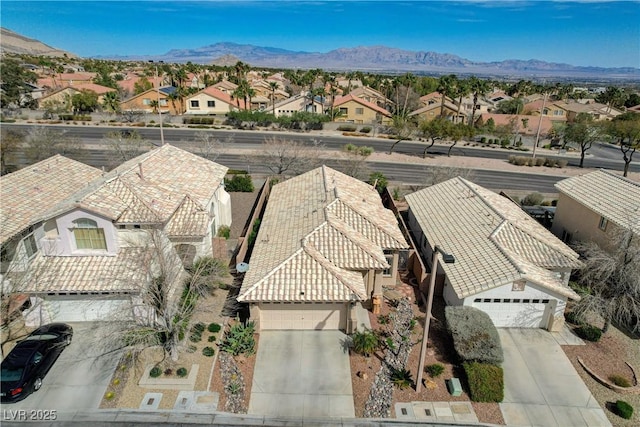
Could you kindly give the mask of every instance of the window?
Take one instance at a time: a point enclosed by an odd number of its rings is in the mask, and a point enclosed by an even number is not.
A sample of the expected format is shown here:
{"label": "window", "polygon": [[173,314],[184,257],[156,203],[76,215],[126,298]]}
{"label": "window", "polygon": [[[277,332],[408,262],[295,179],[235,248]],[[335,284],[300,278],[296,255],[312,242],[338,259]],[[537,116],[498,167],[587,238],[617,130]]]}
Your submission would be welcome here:
{"label": "window", "polygon": [[503,300],[505,303],[510,303],[511,301],[511,299],[507,298]]}
{"label": "window", "polygon": [[390,267],[385,269],[384,269],[382,273],[384,277],[391,277],[392,275],[393,262],[394,258],[393,254],[386,254],[385,252],[385,258]]}
{"label": "window", "polygon": [[342,115],[346,115],[344,116],[348,115],[348,108],[342,107],[339,109],[339,113]]}
{"label": "window", "polygon": [[538,299],[534,299],[533,298],[532,303],[536,304],[540,303],[540,300]]}
{"label": "window", "polygon": [[208,100],[207,103],[207,107],[212,108],[216,107],[215,106],[215,101],[211,100]]}
{"label": "window", "polygon": [[37,252],[38,250],[35,238],[33,234],[29,234],[23,241],[23,242],[28,259],[29,258],[33,257]]}
{"label": "window", "polygon": [[72,222],[74,225],[73,231],[77,249],[91,249],[106,250],[106,242],[103,228],[98,228],[96,221],[85,218],[81,218]]}
{"label": "window", "polygon": [[562,116],[564,115],[564,111],[562,110],[554,110],[553,114],[555,115],[553,116]]}
{"label": "window", "polygon": [[142,101],[143,105],[150,105],[151,103],[151,102],[150,98],[144,98]]}
{"label": "window", "polygon": [[561,239],[563,242],[568,244],[572,242],[572,234],[568,232],[566,231],[568,230],[563,230]]}
{"label": "window", "polygon": [[199,108],[199,100],[191,100],[190,103],[191,108]]}
{"label": "window", "polygon": [[364,108],[356,108],[355,110],[355,114],[358,115],[363,115],[364,113]]}
{"label": "window", "polygon": [[160,99],[159,104],[161,106],[167,106],[168,104],[167,99]]}
{"label": "window", "polygon": [[599,223],[598,228],[603,231],[605,231],[608,223],[608,221],[605,217],[601,217]]}

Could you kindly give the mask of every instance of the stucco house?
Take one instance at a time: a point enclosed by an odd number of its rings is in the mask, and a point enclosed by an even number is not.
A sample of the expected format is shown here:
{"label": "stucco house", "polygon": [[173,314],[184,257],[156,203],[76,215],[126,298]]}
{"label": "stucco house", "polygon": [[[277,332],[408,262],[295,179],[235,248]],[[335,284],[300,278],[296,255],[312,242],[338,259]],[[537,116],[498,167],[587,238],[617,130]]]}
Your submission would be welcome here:
{"label": "stucco house", "polygon": [[245,109],[245,104],[244,100],[235,99],[226,93],[212,86],[210,86],[186,98],[186,114],[200,115],[207,114],[218,114],[223,115],[232,111],[236,111],[240,109]]}
{"label": "stucco house", "polygon": [[604,170],[600,170],[577,176],[558,181],[555,186],[559,193],[558,201],[551,231],[557,236],[567,243],[593,241],[604,247],[609,246],[612,235],[621,229],[633,228],[640,236],[640,183],[623,177],[613,172]]}
{"label": "stucco house", "polygon": [[72,86],[67,86],[41,97],[38,101],[38,105],[40,109],[46,108],[48,106],[56,106],[69,104],[69,108],[72,105],[70,101],[73,96],[82,92],[83,91],[91,91],[98,95],[97,99],[99,103],[103,103],[105,94],[111,92],[117,92],[117,90],[115,89],[103,86],[93,83],[88,83],[84,84],[75,84]]}
{"label": "stucco house", "polygon": [[179,99],[172,99],[172,95],[176,92],[176,88],[172,86],[167,86],[157,89],[150,89],[121,102],[120,107],[122,111],[137,111],[149,113],[157,112],[153,106],[155,102],[159,103],[159,109],[162,114],[168,113],[172,115],[179,115],[183,113],[183,107]]}
{"label": "stucco house", "polygon": [[392,212],[384,208],[377,191],[370,185],[328,167],[323,166],[274,186],[263,216],[249,263],[249,269],[245,276],[237,300],[250,305],[251,320],[256,320],[261,330],[286,329],[306,330],[341,329],[351,333],[357,326],[356,311],[366,307],[377,306],[382,300],[382,285],[395,286],[399,251],[409,247]]}
{"label": "stucco house", "polygon": [[523,108],[523,112],[525,115],[529,114],[535,116],[540,116],[541,110],[544,104],[542,111],[542,116],[547,117],[551,120],[558,121],[567,121],[567,111],[563,102],[556,102],[542,99],[538,99],[524,104]]}
{"label": "stucco house", "polygon": [[316,96],[312,99],[305,93],[302,93],[275,103],[275,105],[267,106],[266,110],[270,112],[274,111],[276,117],[289,116],[297,112],[308,112],[320,114],[324,113],[325,106],[328,106],[321,97]]}
{"label": "stucco house", "polygon": [[[129,161],[108,173],[89,171],[92,178],[78,184],[74,192],[43,209],[35,208],[37,221],[29,220],[33,239],[22,245],[31,245],[32,256],[23,270],[21,285],[13,291],[29,295],[34,309],[27,317],[33,324],[56,321],[82,321],[111,320],[116,316],[133,316],[136,300],[150,282],[151,249],[149,236],[154,235],[162,245],[161,249],[179,270],[199,257],[212,255],[212,239],[221,225],[231,225],[230,198],[221,183],[228,168],[169,145],[165,145]],[[29,188],[36,183],[30,173],[20,186]],[[41,181],[44,189],[61,185],[54,177],[49,183]],[[180,286],[177,273],[175,286]]]}
{"label": "stucco house", "polygon": [[339,114],[334,120],[337,122],[344,122],[360,124],[390,124],[392,120],[392,114],[384,108],[360,98],[351,95],[347,95],[336,99],[333,104],[333,108],[338,110]]}
{"label": "stucco house", "polygon": [[[440,103],[431,103],[417,110],[413,111],[408,115],[411,117],[416,116],[425,121],[431,121],[441,116],[442,106]],[[444,109],[444,117],[448,120],[454,123],[464,123],[466,116],[462,110],[458,113],[457,106],[445,100]]]}
{"label": "stucco house", "polygon": [[367,86],[362,86],[353,90],[348,94],[355,97],[360,98],[366,101],[377,105],[381,107],[386,109],[395,104],[394,102],[389,99],[384,95],[378,91]]}
{"label": "stucco house", "polygon": [[570,272],[581,265],[578,255],[510,200],[464,179],[457,177],[405,196],[409,205],[408,225],[424,258],[430,263],[434,246],[438,246],[455,257],[454,264],[439,263],[438,274],[445,274],[445,280],[442,294],[447,305],[462,305],[474,307],[486,312],[498,327],[542,328],[554,331],[560,330],[564,321],[563,313],[568,299],[580,299],[568,285]]}

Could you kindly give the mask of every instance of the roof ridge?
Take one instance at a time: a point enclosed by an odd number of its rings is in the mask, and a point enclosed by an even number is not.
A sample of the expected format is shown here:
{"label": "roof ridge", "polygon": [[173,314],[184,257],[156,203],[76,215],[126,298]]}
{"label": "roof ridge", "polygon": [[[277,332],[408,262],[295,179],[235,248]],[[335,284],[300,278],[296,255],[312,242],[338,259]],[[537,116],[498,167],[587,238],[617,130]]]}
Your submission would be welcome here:
{"label": "roof ridge", "polygon": [[400,243],[406,246],[406,242],[402,242],[395,238],[395,236],[391,235],[370,216],[366,213],[362,212],[349,203],[340,197],[339,199],[343,204],[370,223],[378,230],[395,242]]}
{"label": "roof ridge", "polygon": [[[329,212],[327,212],[327,224],[343,235],[350,241],[366,253],[372,258],[380,262],[388,264],[387,260],[379,257],[365,246],[361,243],[357,237],[361,236],[361,238],[370,241],[366,236],[349,226],[346,222],[340,220]],[[350,232],[356,235],[356,239],[349,235]]]}
{"label": "roof ridge", "polygon": [[[145,208],[149,210],[152,215],[158,220],[160,218],[157,211],[152,207],[147,204],[144,198],[140,197],[138,193],[126,182],[119,176],[114,179],[104,183],[105,184],[111,184],[111,182],[116,181],[122,184],[122,186],[128,190]],[[129,203],[127,207],[116,220],[116,221],[123,216],[126,211],[130,209]],[[103,186],[101,186],[92,192],[85,196],[85,198],[99,190]],[[118,194],[116,190],[114,193],[119,199],[125,201]]]}
{"label": "roof ridge", "polygon": [[606,174],[616,178],[627,183],[640,187],[640,182],[634,181],[628,178],[621,175],[617,174],[610,170],[602,169],[603,168],[599,169],[598,170],[598,171],[606,173]]}
{"label": "roof ridge", "polygon": [[512,225],[507,219],[503,219],[503,220],[490,235],[489,239],[498,249],[515,268],[520,274],[527,274],[522,268],[515,257],[510,254],[497,242],[496,237],[502,231],[504,227],[508,225]]}
{"label": "roof ridge", "polygon": [[508,221],[508,219],[495,207],[476,189],[472,187],[473,183],[461,177],[457,177],[457,179],[461,180],[465,185],[471,191],[478,197],[482,200],[483,204],[489,208],[500,218],[504,221]]}
{"label": "roof ridge", "polygon": [[337,270],[340,270],[348,273],[349,270],[342,269],[334,264],[329,260],[319,251],[315,247],[312,243],[308,241],[303,244],[303,250],[317,262],[327,271],[354,294],[358,296],[361,299],[365,299],[367,295],[362,295],[350,285],[347,281],[342,278]]}
{"label": "roof ridge", "polygon": [[238,295],[237,299],[241,299],[247,295],[260,286],[260,285],[277,272],[285,267],[293,258],[297,256],[303,251],[303,247],[300,247],[292,254],[281,262],[274,268],[266,274],[259,280],[252,285],[242,294]]}

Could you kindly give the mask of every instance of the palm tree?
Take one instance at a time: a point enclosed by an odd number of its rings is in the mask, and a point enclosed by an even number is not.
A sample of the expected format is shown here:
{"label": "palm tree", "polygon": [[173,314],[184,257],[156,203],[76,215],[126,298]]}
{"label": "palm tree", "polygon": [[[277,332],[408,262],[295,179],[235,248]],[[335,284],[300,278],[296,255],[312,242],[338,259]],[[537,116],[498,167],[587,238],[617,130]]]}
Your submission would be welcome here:
{"label": "palm tree", "polygon": [[439,78],[438,85],[436,91],[441,94],[441,107],[440,116],[443,117],[445,116],[444,107],[445,101],[447,96],[451,93],[453,89],[457,84],[457,76],[453,74],[442,76]]}
{"label": "palm tree", "polygon": [[119,97],[117,92],[113,91],[112,92],[108,92],[104,94],[103,101],[103,105],[104,109],[110,112],[117,112],[119,109]]}
{"label": "palm tree", "polygon": [[473,94],[473,101],[472,114],[470,119],[469,126],[473,126],[475,118],[475,111],[477,110],[477,106],[478,100],[480,96],[484,96],[490,89],[489,82],[485,80],[481,80],[474,76],[469,79],[469,85],[470,89]]}
{"label": "palm tree", "polygon": [[275,117],[275,91],[279,88],[279,84],[276,82],[272,82],[269,82],[269,87],[271,91],[272,111],[272,113]]}
{"label": "palm tree", "polygon": [[[456,121],[460,116],[460,114],[462,99],[470,93],[471,89],[468,80],[458,80],[454,91],[457,98],[457,104]],[[454,96],[453,92],[451,96]]]}

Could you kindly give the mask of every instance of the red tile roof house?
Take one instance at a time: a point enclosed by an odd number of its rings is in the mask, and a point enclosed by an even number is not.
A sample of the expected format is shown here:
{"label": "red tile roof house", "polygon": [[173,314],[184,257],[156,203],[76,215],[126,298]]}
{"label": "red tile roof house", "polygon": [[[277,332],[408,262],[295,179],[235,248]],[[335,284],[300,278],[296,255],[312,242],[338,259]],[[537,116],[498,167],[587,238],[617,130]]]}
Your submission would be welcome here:
{"label": "red tile roof house", "polygon": [[249,263],[250,267],[244,278],[237,301],[250,304],[250,316],[261,330],[284,329],[311,330],[345,330],[349,333],[369,323],[363,305],[368,308],[382,299],[383,286],[395,287],[399,252],[409,247],[392,212],[384,207],[377,191],[370,185],[328,167],[323,166],[275,185],[269,198]]}
{"label": "red tile roof house", "polygon": [[[515,119],[515,123],[519,134],[524,135],[535,136],[537,132],[540,120],[540,116],[524,115],[504,114],[484,113],[476,120],[476,124],[480,126],[485,124],[492,118],[496,126],[511,126],[511,121]],[[548,117],[543,116],[540,131],[541,138],[546,136],[553,128],[553,121]]]}
{"label": "red tile roof house", "polygon": [[76,84],[66,86],[42,97],[38,101],[38,107],[42,109],[47,107],[47,105],[63,104],[67,102],[67,98],[79,93],[85,90],[93,92],[98,95],[98,102],[101,103],[104,101],[104,94],[111,92],[115,92],[118,90],[108,87],[107,87],[93,83],[74,83]]}
{"label": "red tile roof house", "polygon": [[148,285],[154,270],[148,265],[159,249],[151,250],[149,242],[152,235],[162,242],[161,248],[171,266],[174,295],[182,282],[183,263],[188,264],[199,257],[212,255],[212,239],[221,225],[231,225],[230,198],[221,183],[228,168],[169,145],[165,145],[129,161],[108,173],[59,156],[54,157],[0,178],[2,200],[12,203],[2,209],[2,244],[4,257],[14,253],[3,278],[10,278],[15,292],[30,295],[34,309],[25,316],[30,325],[59,321],[66,322],[112,320],[145,314],[135,308],[140,294]]}

